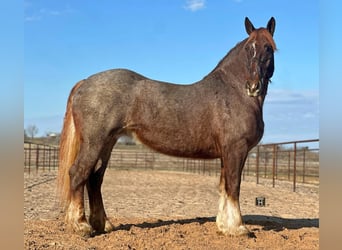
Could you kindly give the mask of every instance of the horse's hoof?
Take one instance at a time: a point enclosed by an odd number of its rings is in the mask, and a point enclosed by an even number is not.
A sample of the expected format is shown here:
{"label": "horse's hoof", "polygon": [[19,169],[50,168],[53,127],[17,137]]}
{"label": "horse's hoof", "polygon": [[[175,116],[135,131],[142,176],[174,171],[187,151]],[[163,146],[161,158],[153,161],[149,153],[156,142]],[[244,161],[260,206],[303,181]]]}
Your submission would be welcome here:
{"label": "horse's hoof", "polygon": [[107,219],[105,223],[105,227],[104,231],[107,233],[112,232],[114,229],[114,225]]}
{"label": "horse's hoof", "polygon": [[91,226],[86,222],[78,222],[80,223],[75,222],[75,223],[68,224],[68,228],[75,233],[83,237],[87,238],[92,236],[93,230]]}
{"label": "horse's hoof", "polygon": [[238,236],[240,236],[249,235],[250,231],[248,230],[246,226],[242,225],[240,226],[239,226],[237,230],[235,235]]}
{"label": "horse's hoof", "polygon": [[114,230],[114,227],[112,223],[107,219],[101,220],[97,220],[94,218],[90,217],[89,220],[89,222],[91,226],[95,232],[95,234],[109,233],[110,232]]}
{"label": "horse's hoof", "polygon": [[249,235],[250,233],[248,229],[243,225],[241,225],[235,228],[224,228],[220,227],[218,233],[221,234],[232,236],[242,236]]}
{"label": "horse's hoof", "polygon": [[83,237],[87,238],[92,236],[94,232],[93,231],[92,227],[88,224],[86,223],[83,224],[85,225],[81,225],[81,227],[75,232],[78,234]]}

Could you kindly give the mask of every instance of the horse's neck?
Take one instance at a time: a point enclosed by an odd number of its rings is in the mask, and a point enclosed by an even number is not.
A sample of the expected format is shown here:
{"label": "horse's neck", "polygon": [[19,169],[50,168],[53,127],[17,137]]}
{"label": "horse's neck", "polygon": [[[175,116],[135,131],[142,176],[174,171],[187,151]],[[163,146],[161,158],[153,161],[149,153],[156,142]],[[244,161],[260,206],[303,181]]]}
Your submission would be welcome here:
{"label": "horse's neck", "polygon": [[208,79],[210,81],[218,81],[222,84],[228,88],[233,89],[236,93],[234,94],[240,95],[244,100],[246,105],[254,107],[257,111],[258,108],[262,114],[263,102],[264,104],[265,95],[261,95],[257,97],[251,97],[247,95],[246,84],[246,76],[247,72],[241,72],[245,67],[240,65],[244,62],[235,61],[231,60],[214,69],[211,73],[207,75],[204,79]]}

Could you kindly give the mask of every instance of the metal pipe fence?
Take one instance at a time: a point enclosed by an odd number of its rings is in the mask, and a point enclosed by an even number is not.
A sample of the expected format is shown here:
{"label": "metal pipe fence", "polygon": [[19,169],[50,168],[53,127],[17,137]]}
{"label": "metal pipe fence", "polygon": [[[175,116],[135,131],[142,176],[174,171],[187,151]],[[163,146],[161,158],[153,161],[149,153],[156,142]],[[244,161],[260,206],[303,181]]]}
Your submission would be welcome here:
{"label": "metal pipe fence", "polygon": [[24,172],[30,173],[33,171],[37,172],[42,171],[48,170],[47,171],[53,170],[58,168],[59,147],[54,146],[29,142],[24,142]]}
{"label": "metal pipe fence", "polygon": [[[271,180],[274,188],[278,181],[289,181],[293,183],[293,191],[296,191],[296,187],[298,183],[302,183],[319,184],[319,139],[313,140],[295,141],[271,144],[260,144],[251,150],[246,160],[241,179],[254,178],[257,184]],[[220,175],[221,163],[219,159],[211,160],[199,160],[173,157],[157,153],[147,148],[140,145],[136,146],[130,146],[120,145],[114,148],[108,165],[109,168],[120,170],[144,170],[167,171],[177,171],[216,176]],[[25,142],[24,145],[24,171],[30,173],[32,172],[57,170],[58,166],[58,161],[59,147]]]}
{"label": "metal pipe fence", "polygon": [[275,187],[276,181],[284,181],[284,180],[293,182],[293,191],[296,191],[296,185],[300,183],[319,184],[319,139],[310,140],[294,141],[271,144],[264,144],[258,145],[250,152],[243,171],[243,177],[248,176],[255,176],[257,185],[260,183],[260,178],[272,180],[272,186]]}

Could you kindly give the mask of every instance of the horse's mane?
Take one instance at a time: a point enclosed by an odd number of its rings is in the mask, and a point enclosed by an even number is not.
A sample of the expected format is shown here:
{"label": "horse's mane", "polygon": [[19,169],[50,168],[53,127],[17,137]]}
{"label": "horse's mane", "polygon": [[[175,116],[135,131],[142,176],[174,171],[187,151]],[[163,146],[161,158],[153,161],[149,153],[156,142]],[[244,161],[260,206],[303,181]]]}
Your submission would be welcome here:
{"label": "horse's mane", "polygon": [[248,38],[247,38],[242,41],[237,43],[235,47],[234,47],[221,59],[217,65],[205,78],[222,66],[222,65],[227,63],[230,57],[233,57],[234,54],[240,51],[240,46],[241,48],[243,44],[244,45]]}
{"label": "horse's mane", "polygon": [[230,50],[219,62],[217,65],[205,78],[214,72],[224,64],[228,63],[231,56],[233,57],[234,54],[240,51],[240,49],[244,47],[245,45],[254,40],[260,39],[260,36],[263,36],[266,40],[272,47],[275,52],[277,49],[276,45],[272,36],[268,31],[267,29],[263,28],[259,28],[251,33],[249,37],[237,43],[235,47]]}

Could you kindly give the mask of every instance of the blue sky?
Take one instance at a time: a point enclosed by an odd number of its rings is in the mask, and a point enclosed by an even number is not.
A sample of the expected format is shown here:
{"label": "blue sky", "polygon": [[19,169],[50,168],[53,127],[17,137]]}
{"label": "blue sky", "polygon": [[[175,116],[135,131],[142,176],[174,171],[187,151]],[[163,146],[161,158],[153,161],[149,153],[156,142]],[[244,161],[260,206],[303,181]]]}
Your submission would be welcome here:
{"label": "blue sky", "polygon": [[39,135],[43,135],[47,132],[60,132],[63,120],[67,98],[72,87],[76,82],[98,72],[113,68],[128,68],[154,79],[178,83],[190,83],[201,79],[214,68],[221,58],[240,41],[247,37],[244,26],[244,19],[247,15],[256,27],[265,26],[270,17],[275,16],[276,26],[274,37],[278,47],[275,57],[275,70],[264,107],[265,134],[262,142],[277,142],[293,140],[319,138],[319,1],[227,0],[218,1],[202,0],[158,0],[74,1],[38,1],[30,0],[24,2],[24,128],[33,123],[39,128]]}

